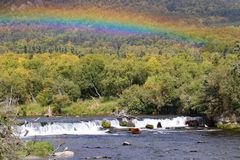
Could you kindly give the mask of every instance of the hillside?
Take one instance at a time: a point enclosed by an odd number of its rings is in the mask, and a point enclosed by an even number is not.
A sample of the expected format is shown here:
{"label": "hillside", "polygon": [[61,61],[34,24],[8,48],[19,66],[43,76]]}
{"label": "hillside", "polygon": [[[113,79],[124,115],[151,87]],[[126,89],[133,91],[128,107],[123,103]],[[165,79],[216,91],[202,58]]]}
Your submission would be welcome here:
{"label": "hillside", "polygon": [[79,55],[83,55],[87,53],[93,53],[116,54],[123,56],[129,53],[133,53],[138,55],[166,53],[170,54],[174,54],[188,50],[190,52],[203,48],[204,50],[215,51],[223,53],[234,49],[239,39],[240,33],[238,25],[239,21],[239,11],[240,5],[238,1],[221,1],[217,0],[211,1],[194,1],[190,0],[186,1],[166,1],[162,0],[140,1],[135,0],[127,1],[120,1],[105,0],[101,1],[93,0],[73,0],[67,1],[45,0],[34,0],[4,1],[0,2],[2,9],[0,13],[0,53],[11,51],[18,53],[48,53],[58,52],[65,53],[70,52]]}
{"label": "hillside", "polygon": [[239,0],[177,0],[146,0],[108,0],[67,0],[69,1],[61,0],[17,0],[19,1],[11,0],[2,0],[0,3],[4,8],[11,8],[12,10],[17,9],[21,9],[29,7],[66,7],[89,6],[93,6],[110,9],[122,9],[131,11],[144,13],[151,14],[155,16],[166,15],[175,16],[183,18],[192,18],[201,22],[206,25],[215,24],[231,23],[235,24],[239,24],[240,16],[240,4]]}

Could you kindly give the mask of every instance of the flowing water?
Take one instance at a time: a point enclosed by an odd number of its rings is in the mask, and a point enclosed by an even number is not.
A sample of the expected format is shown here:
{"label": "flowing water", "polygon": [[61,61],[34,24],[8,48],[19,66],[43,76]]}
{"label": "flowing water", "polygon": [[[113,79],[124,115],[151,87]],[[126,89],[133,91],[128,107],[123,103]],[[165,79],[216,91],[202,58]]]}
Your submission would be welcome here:
{"label": "flowing water", "polygon": [[[51,142],[55,147],[62,143],[66,143],[60,148],[60,152],[66,147],[70,150],[75,152],[75,156],[71,160],[85,159],[88,157],[95,157],[102,156],[102,159],[131,160],[138,160],[179,159],[191,160],[195,159],[204,160],[209,159],[218,160],[240,159],[240,134],[232,134],[215,129],[211,129],[202,127],[198,128],[188,128],[185,123],[188,120],[196,119],[201,120],[198,116],[194,118],[190,117],[142,117],[132,120],[136,127],[141,128],[141,135],[133,135],[125,131],[121,131],[110,134],[107,129],[101,129],[101,122],[104,120],[108,120],[114,128],[124,128],[119,125],[119,121],[117,119],[110,117],[95,117],[81,118],[61,117],[59,118],[29,118],[23,119],[26,123],[21,126],[16,127],[16,129],[23,140],[41,140]],[[146,124],[153,124],[155,129],[151,130],[144,129]],[[125,141],[129,141],[132,145],[128,146],[124,146],[121,144]],[[163,128],[157,129],[157,122],[161,122]]]}

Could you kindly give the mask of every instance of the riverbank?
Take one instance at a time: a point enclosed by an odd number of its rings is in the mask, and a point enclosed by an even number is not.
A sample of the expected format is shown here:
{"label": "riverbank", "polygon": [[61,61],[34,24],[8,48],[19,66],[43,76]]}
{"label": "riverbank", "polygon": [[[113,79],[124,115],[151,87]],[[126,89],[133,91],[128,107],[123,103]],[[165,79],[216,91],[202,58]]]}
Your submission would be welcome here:
{"label": "riverbank", "polygon": [[[90,100],[80,101],[73,103],[72,104],[61,109],[61,114],[57,113],[59,114],[54,113],[54,106],[41,106],[40,104],[36,103],[32,103],[25,105],[21,105],[17,107],[16,108],[15,112],[17,116],[21,117],[32,116],[49,116],[49,114],[52,114],[52,116],[99,116],[110,115],[114,109],[118,108],[118,99],[107,99],[101,98],[103,99],[96,99]],[[50,108],[50,112],[52,113],[49,113],[49,107]]]}
{"label": "riverbank", "polygon": [[[22,145],[26,147],[22,147],[18,152],[18,157],[22,159],[26,159],[32,157],[32,159],[37,159],[36,157],[40,157],[38,159],[40,159],[48,157],[54,150],[54,149],[53,145],[47,142],[41,141],[30,141],[26,142],[22,142],[25,143]],[[34,157],[36,158],[33,158]]]}

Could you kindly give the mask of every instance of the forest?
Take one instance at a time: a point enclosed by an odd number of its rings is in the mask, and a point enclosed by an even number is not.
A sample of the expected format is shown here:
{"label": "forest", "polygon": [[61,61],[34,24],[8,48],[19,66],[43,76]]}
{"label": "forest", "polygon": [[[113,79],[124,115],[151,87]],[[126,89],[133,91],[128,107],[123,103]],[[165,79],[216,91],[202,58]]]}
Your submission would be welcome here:
{"label": "forest", "polygon": [[[119,57],[116,55],[91,54],[79,57],[70,53],[64,54],[16,54],[10,53],[1,55],[0,62],[0,94],[1,104],[6,106],[19,105],[22,107],[18,114],[24,114],[24,107],[28,104],[37,103],[41,106],[52,106],[55,115],[64,114],[63,109],[73,106],[81,105],[83,101],[94,99],[99,99],[107,101],[111,100],[118,101],[108,109],[123,109],[132,114],[169,114],[204,115],[213,116],[220,115],[226,111],[240,114],[240,105],[239,100],[240,92],[240,68],[239,55],[235,54],[229,54],[223,57],[217,53],[202,52],[191,55],[183,52],[176,55],[165,54],[159,55],[147,55],[139,57],[134,54],[129,54],[124,57]],[[71,115],[75,113],[73,109]]]}

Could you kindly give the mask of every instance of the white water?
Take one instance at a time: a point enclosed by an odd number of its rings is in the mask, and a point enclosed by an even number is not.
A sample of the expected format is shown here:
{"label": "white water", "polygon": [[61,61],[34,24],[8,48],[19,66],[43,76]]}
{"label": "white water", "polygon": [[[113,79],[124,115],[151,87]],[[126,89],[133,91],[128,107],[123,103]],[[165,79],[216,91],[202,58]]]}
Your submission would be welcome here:
{"label": "white water", "polygon": [[[21,126],[16,127],[17,133],[19,133],[21,138],[22,137],[35,136],[58,135],[65,135],[63,134],[72,135],[102,135],[107,134],[106,131],[101,128],[101,120],[95,120],[91,121],[85,122],[84,121],[76,123],[50,123],[46,125],[43,126],[39,123],[31,123],[25,124]],[[135,124],[135,127],[140,128],[144,128],[147,124],[151,124],[154,125],[154,128],[157,128],[157,122],[161,122],[163,129],[169,127],[186,127],[186,126],[185,122],[190,119],[193,119],[189,117],[175,117],[177,118],[167,119],[152,119],[148,118],[141,120],[134,119],[132,122]],[[112,127],[119,128],[124,128],[119,125],[119,121],[115,119],[116,120],[109,120],[109,123],[110,121]]]}

